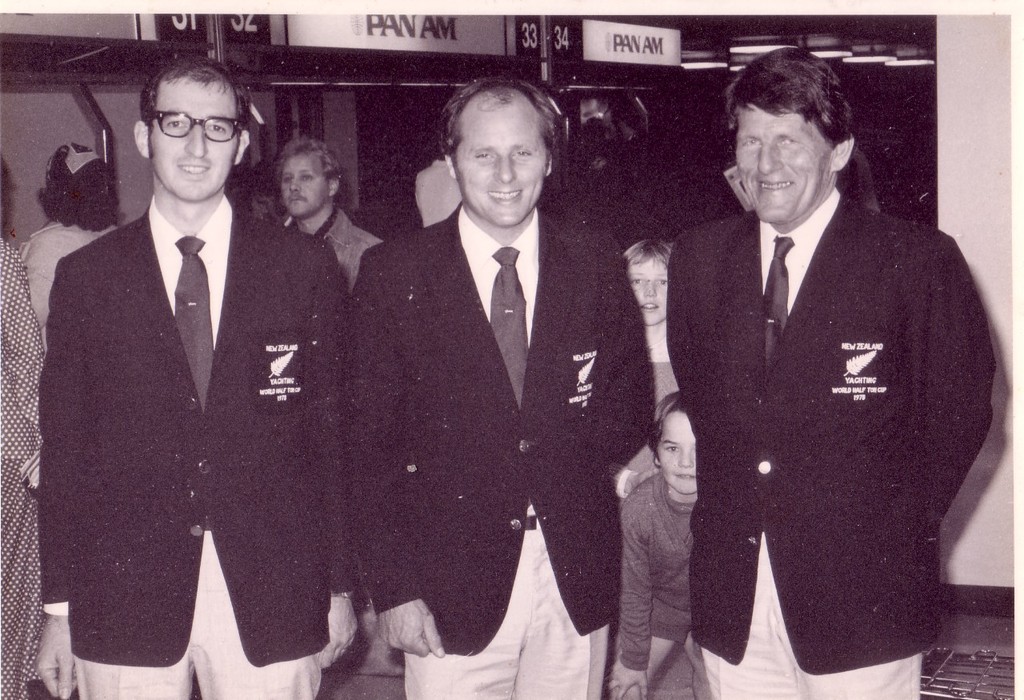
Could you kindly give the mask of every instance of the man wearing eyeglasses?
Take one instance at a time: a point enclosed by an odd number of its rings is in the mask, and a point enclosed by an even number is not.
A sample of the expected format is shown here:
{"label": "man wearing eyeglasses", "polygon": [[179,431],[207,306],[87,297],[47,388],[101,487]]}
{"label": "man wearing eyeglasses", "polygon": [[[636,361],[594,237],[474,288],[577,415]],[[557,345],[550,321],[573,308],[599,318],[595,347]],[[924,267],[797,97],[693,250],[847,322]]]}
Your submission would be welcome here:
{"label": "man wearing eyeglasses", "polygon": [[40,411],[43,434],[40,537],[47,621],[37,666],[50,692],[66,699],[77,682],[82,698],[189,698],[194,672],[205,698],[315,698],[323,667],[333,662],[351,641],[356,622],[348,595],[356,583],[346,541],[335,435],[339,434],[337,382],[343,286],[336,262],[323,245],[245,220],[224,198],[225,181],[248,147],[249,94],[220,64],[204,58],[184,58],[162,70],[144,89],[134,136],[139,153],[153,164],[153,200],[145,216],[61,261],[51,296],[51,340],[41,386]]}

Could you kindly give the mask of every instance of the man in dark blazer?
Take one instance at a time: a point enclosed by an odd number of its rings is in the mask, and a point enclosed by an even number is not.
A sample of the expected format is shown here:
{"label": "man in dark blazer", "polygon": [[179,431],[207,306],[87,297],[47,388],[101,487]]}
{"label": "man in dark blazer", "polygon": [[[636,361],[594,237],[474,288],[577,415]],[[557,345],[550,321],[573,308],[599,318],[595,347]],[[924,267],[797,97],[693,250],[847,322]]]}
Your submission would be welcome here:
{"label": "man in dark blazer", "polygon": [[[599,697],[608,624],[616,611],[620,548],[616,497],[607,476],[611,463],[624,464],[642,441],[653,401],[640,317],[613,243],[564,230],[535,208],[550,167],[559,119],[547,97],[530,84],[502,79],[481,79],[459,89],[442,116],[449,167],[460,187],[463,204],[449,219],[401,241],[383,244],[367,253],[356,289],[359,345],[353,406],[357,414],[352,465],[361,476],[360,499],[367,511],[367,581],[386,640],[406,652],[406,687],[409,698],[489,696],[571,698]],[[522,332],[518,357],[492,326],[508,317]],[[499,283],[508,270],[521,303],[509,304]],[[497,262],[510,247],[515,249],[512,262]]]}
{"label": "man in dark blazer", "polygon": [[853,149],[849,107],[828,64],[799,48],[771,52],[751,63],[727,90],[727,109],[736,130],[736,158],[743,185],[756,207],[750,214],[708,225],[680,237],[671,257],[668,314],[670,356],[697,436],[699,499],[693,515],[692,600],[695,637],[703,648],[714,692],[718,698],[918,698],[921,655],[939,632],[939,524],[980,449],[991,419],[990,395],[994,363],[985,314],[962,255],[951,237],[930,228],[896,220],[840,198],[833,184]]}
{"label": "man in dark blazer", "polygon": [[204,696],[222,698],[315,698],[320,682],[320,666],[330,664],[349,643],[356,624],[348,594],[355,584],[343,522],[345,502],[339,471],[339,326],[345,290],[335,260],[322,244],[247,222],[224,198],[224,183],[248,146],[249,95],[218,62],[187,57],[161,70],[144,89],[134,142],[153,167],[153,199],[147,215],[65,258],[58,267],[51,299],[50,340],[41,386],[42,465],[41,540],[44,603],[51,605],[37,666],[51,693],[67,698],[76,677],[83,698],[189,698],[194,670]]}

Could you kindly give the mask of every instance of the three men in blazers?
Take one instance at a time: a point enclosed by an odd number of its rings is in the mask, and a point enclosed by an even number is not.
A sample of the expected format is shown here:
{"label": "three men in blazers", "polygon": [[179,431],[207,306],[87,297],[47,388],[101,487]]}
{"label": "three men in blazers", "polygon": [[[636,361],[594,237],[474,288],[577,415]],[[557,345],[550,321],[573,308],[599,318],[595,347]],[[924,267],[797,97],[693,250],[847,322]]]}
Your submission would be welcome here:
{"label": "three men in blazers", "polygon": [[143,90],[134,143],[153,168],[153,201],[145,216],[65,258],[58,267],[51,299],[50,344],[42,377],[40,414],[43,436],[40,532],[45,603],[52,604],[37,665],[50,692],[68,698],[76,676],[82,698],[189,698],[194,671],[205,698],[315,698],[321,670],[345,650],[356,628],[348,593],[356,584],[346,537],[344,487],[339,466],[341,337],[344,287],[335,259],[322,244],[246,221],[224,198],[225,181],[248,147],[249,95],[219,63],[203,58],[184,58],[161,70]]}
{"label": "three men in blazers", "polygon": [[853,150],[850,109],[828,64],[801,49],[786,48],[764,55],[745,67],[727,91],[727,110],[735,128],[737,163],[742,184],[756,206],[753,213],[704,226],[679,238],[670,263],[668,322],[670,356],[697,436],[699,499],[692,520],[691,592],[695,637],[704,650],[713,691],[721,698],[917,698],[922,654],[939,631],[939,524],[979,451],[989,427],[994,360],[985,314],[962,255],[949,235],[858,207],[835,191],[835,179]]}
{"label": "three men in blazers", "polygon": [[366,253],[356,292],[359,320],[353,406],[357,415],[352,460],[360,476],[359,497],[368,514],[364,536],[367,583],[387,641],[406,652],[406,691],[410,698],[497,696],[528,698],[600,697],[608,627],[616,610],[620,548],[616,495],[606,480],[610,463],[625,463],[642,442],[653,398],[641,322],[619,257],[610,243],[566,230],[536,209],[545,179],[551,169],[559,119],[548,97],[531,85],[515,80],[481,79],[457,90],[442,115],[447,163],[461,190],[462,205],[450,218],[396,245],[386,243]]}

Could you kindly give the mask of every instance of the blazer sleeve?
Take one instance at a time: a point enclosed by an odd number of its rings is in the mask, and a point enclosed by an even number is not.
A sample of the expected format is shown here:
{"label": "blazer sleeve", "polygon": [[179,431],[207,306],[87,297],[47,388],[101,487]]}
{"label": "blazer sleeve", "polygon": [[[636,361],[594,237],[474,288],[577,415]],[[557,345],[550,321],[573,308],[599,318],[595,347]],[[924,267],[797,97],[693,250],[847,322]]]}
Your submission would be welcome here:
{"label": "blazer sleeve", "polygon": [[408,450],[402,437],[404,408],[414,390],[415,378],[409,362],[403,361],[400,334],[405,327],[397,311],[402,289],[396,286],[405,276],[396,272],[393,255],[384,263],[381,254],[387,251],[387,243],[368,251],[362,262],[362,269],[356,284],[353,310],[351,375],[347,401],[351,419],[349,423],[348,460],[353,471],[354,490],[361,534],[359,549],[365,584],[369,591],[376,610],[380,612],[421,597],[417,589],[418,551],[414,540],[398,523],[406,521],[395,510],[394,499],[388,497],[398,488],[399,472],[408,462]]}
{"label": "blazer sleeve", "polygon": [[79,465],[77,456],[87,452],[82,448],[91,440],[90,422],[86,402],[88,387],[82,386],[87,358],[82,349],[88,346],[88,329],[92,326],[87,296],[68,272],[65,261],[58,264],[50,299],[51,310],[48,322],[48,348],[40,381],[40,427],[43,439],[40,458],[39,521],[39,536],[42,582],[42,599],[45,604],[69,600],[69,571],[73,553],[70,546],[76,515],[71,509]]}
{"label": "blazer sleeve", "polygon": [[356,546],[358,522],[354,516],[351,488],[351,467],[344,450],[346,416],[344,409],[344,388],[349,379],[352,363],[351,340],[349,334],[352,310],[346,283],[333,255],[324,249],[319,257],[320,269],[313,295],[315,306],[312,316],[317,335],[324,339],[327,346],[321,356],[325,364],[319,369],[326,380],[322,385],[328,389],[322,396],[318,413],[323,423],[319,431],[321,461],[330,467],[320,472],[326,480],[314,490],[321,495],[319,512],[323,514],[328,550],[326,554],[330,568],[330,586],[332,594],[354,591],[358,581]]}
{"label": "blazer sleeve", "polygon": [[920,423],[923,433],[918,441],[927,456],[923,463],[927,465],[925,491],[933,521],[937,523],[946,513],[975,460],[987,435],[992,418],[991,399],[995,362],[986,313],[964,258],[953,239],[944,234],[939,234],[937,248],[924,257],[923,278],[915,295],[921,305],[916,310],[920,318],[920,365],[923,376],[923,395],[916,397],[924,412]]}

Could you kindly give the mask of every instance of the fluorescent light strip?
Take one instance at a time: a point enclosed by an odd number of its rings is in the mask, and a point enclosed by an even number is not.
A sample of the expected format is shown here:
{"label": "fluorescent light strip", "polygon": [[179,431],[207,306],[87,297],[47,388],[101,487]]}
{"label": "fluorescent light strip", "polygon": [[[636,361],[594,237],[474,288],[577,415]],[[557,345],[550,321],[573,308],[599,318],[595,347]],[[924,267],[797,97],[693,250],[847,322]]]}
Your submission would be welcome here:
{"label": "fluorescent light strip", "polygon": [[843,58],[853,57],[852,51],[840,50],[817,50],[815,51],[811,51],[812,54],[822,59]]}
{"label": "fluorescent light strip", "polygon": [[689,70],[718,69],[723,69],[728,68],[728,63],[722,62],[704,61],[706,62],[687,62],[681,63],[682,68]]}
{"label": "fluorescent light strip", "polygon": [[758,54],[767,53],[782,48],[792,47],[790,45],[754,45],[750,46],[736,46],[729,49],[730,53],[741,54]]}
{"label": "fluorescent light strip", "polygon": [[885,62],[885,66],[901,67],[934,65],[936,63],[932,60],[926,59],[899,59]]}
{"label": "fluorescent light strip", "polygon": [[896,60],[896,56],[886,55],[866,55],[862,56],[855,56],[844,58],[842,59],[844,63],[887,63],[885,62]]}

